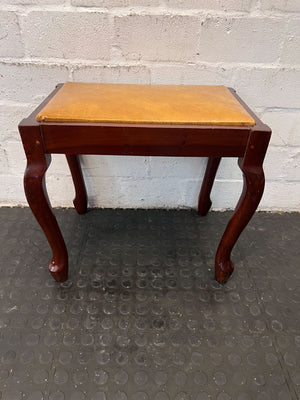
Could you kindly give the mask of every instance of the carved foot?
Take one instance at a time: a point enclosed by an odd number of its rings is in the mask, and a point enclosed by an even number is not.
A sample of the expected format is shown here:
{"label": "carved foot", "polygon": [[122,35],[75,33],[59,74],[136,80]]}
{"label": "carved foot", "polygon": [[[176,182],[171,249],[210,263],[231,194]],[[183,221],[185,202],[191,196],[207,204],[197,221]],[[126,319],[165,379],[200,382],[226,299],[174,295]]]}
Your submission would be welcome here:
{"label": "carved foot", "polygon": [[24,177],[24,188],[28,203],[37,221],[43,230],[51,248],[53,256],[49,266],[50,272],[56,281],[61,282],[67,280],[68,268],[68,255],[65,243],[56,219],[52,211],[51,205],[49,201],[45,181],[45,173],[51,161],[51,155],[44,152],[43,144],[43,139],[41,135],[40,127],[36,125],[31,126],[21,125],[19,127],[27,159],[27,165]]}
{"label": "carved foot", "polygon": [[71,173],[74,184],[75,190],[75,198],[73,203],[78,214],[82,214],[86,213],[87,209],[87,194],[85,186],[79,158],[77,155],[71,155],[67,154],[66,156],[67,160]]}
{"label": "carved foot", "polygon": [[87,211],[87,204],[86,200],[82,200],[82,198],[75,197],[75,199],[73,201],[74,206],[78,214],[85,214]]}
{"label": "carved foot", "polygon": [[210,195],[214,181],[221,159],[220,157],[216,158],[210,157],[207,164],[206,170],[201,189],[199,196],[198,205],[198,215],[205,216],[211,208],[212,202],[210,198]]}
{"label": "carved foot", "polygon": [[212,203],[212,201],[208,198],[200,204],[200,202],[199,201],[198,210],[198,214],[202,216],[208,215],[207,214],[211,207]]}
{"label": "carved foot", "polygon": [[54,279],[58,282],[65,282],[68,278],[68,262],[62,263],[57,263],[53,258],[48,267],[51,274]]}
{"label": "carved foot", "polygon": [[220,283],[225,283],[230,277],[234,269],[233,263],[232,263],[230,259],[229,260],[219,261],[216,260],[215,267],[215,279]]}
{"label": "carved foot", "polygon": [[215,260],[215,276],[217,281],[221,283],[228,280],[233,271],[233,265],[230,259],[231,252],[237,241],[240,235],[252,217],[259,203],[263,193],[265,179],[262,164],[268,144],[270,136],[270,132],[253,131],[250,136],[245,154],[243,158],[239,158],[238,164],[243,173],[243,177],[244,183],[243,190],[238,203],[221,239],[217,252]]}

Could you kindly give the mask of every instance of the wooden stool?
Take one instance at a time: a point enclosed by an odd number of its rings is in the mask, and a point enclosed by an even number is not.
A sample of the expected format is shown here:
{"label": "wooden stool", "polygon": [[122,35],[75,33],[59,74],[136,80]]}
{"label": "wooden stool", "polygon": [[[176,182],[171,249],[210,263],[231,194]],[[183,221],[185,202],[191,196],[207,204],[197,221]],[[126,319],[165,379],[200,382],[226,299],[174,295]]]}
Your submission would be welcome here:
{"label": "wooden stool", "polygon": [[256,210],[264,190],[264,181],[263,162],[271,134],[270,128],[262,123],[237,95],[234,90],[221,86],[183,86],[68,83],[59,85],[31,115],[20,123],[19,128],[27,159],[27,166],[24,178],[25,193],[30,207],[45,234],[54,254],[48,269],[56,281],[61,282],[68,278],[68,255],[64,240],[48,199],[44,177],[51,160],[51,153],[62,153],[66,155],[74,183],[76,193],[74,204],[78,213],[85,213],[87,209],[87,195],[77,154],[126,155],[188,157],[209,157],[207,166],[199,197],[198,209],[199,215],[205,215],[211,207],[210,193],[221,157],[238,157],[238,164],[244,175],[244,185],[242,193],[233,215],[226,228],[217,251],[215,261],[215,277],[218,282],[225,282],[230,276],[233,270],[233,265],[230,259],[231,252],[238,238]]}

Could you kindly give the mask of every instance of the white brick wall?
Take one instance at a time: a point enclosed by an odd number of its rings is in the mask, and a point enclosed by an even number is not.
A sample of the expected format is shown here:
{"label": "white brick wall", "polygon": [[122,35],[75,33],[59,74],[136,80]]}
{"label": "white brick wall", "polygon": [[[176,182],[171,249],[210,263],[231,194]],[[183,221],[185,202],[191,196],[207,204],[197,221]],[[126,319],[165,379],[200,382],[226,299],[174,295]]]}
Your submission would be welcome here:
{"label": "white brick wall", "polygon": [[0,28],[1,50],[1,55],[4,57],[16,57],[16,58],[24,56],[24,47],[22,42],[19,24],[17,16],[14,12],[7,11],[3,11],[0,15]]}
{"label": "white brick wall", "polygon": [[289,12],[293,13],[300,12],[300,4],[298,0],[261,0],[261,7],[264,12],[265,10],[272,11]]}
{"label": "white brick wall", "polygon": [[34,11],[22,16],[21,21],[25,45],[29,57],[54,58],[60,58],[66,60],[73,59],[96,60],[101,59],[105,60],[109,59],[110,44],[112,38],[111,25],[108,14],[95,12],[77,12],[71,11],[65,12],[63,8],[62,11]]}
{"label": "white brick wall", "polygon": [[[0,8],[0,205],[26,205],[22,182],[26,161],[16,125],[54,88],[56,83],[68,80],[94,82],[164,84],[223,84],[236,88],[241,96],[274,131],[265,163],[266,189],[260,208],[267,210],[300,210],[300,0],[1,0]],[[143,157],[83,156],[82,161],[91,206],[110,207],[196,207],[198,194],[205,168],[206,159],[184,159]],[[242,177],[234,159],[223,159],[212,194],[214,209],[234,208],[242,187]],[[62,155],[55,155],[47,175],[49,195],[54,206],[71,206],[74,190],[66,161]]]}
{"label": "white brick wall", "polygon": [[199,18],[193,16],[169,15],[131,15],[129,16],[115,17],[114,21],[116,37],[116,44],[121,51],[122,56],[125,60],[148,61],[158,62],[160,61],[187,62],[194,59],[198,50],[198,40],[195,39],[199,37],[201,26]]}
{"label": "white brick wall", "polygon": [[199,10],[230,11],[250,11],[252,2],[252,0],[192,0],[166,0],[165,2],[168,7],[180,8],[188,10],[195,9]]}

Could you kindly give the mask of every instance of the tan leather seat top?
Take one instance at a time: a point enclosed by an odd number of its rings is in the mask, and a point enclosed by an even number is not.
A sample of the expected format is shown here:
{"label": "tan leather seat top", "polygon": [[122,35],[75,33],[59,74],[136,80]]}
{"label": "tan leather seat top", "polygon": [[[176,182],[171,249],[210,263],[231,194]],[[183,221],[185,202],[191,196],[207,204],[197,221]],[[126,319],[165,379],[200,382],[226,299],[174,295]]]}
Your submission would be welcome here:
{"label": "tan leather seat top", "polygon": [[62,87],[36,117],[36,121],[55,122],[92,122],[156,124],[185,124],[229,126],[254,126],[255,122],[242,106],[225,86],[194,86],[172,85],[144,85],[122,84],[103,84],[67,82]]}

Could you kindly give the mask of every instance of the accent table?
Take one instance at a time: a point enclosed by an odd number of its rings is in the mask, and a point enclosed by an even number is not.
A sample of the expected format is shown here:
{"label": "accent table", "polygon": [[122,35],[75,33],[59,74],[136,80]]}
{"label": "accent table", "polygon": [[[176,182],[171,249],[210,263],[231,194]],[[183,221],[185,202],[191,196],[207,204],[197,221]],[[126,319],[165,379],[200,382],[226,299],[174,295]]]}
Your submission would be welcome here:
{"label": "accent table", "polygon": [[65,153],[70,168],[76,192],[74,205],[78,213],[83,214],[87,209],[87,196],[78,154],[191,157],[209,157],[199,197],[198,210],[199,215],[206,215],[211,206],[210,194],[219,164],[222,157],[237,157],[239,166],[243,173],[244,181],[243,190],[238,203],[221,239],[215,258],[215,277],[218,282],[226,282],[234,270],[230,255],[236,242],[257,208],[264,190],[264,181],[263,162],[271,135],[271,129],[261,122],[258,118],[237,95],[234,90],[221,86],[147,85],[105,84],[67,82],[59,85],[31,115],[19,123],[19,129],[27,159],[27,166],[24,178],[25,193],[31,210],[44,232],[54,254],[48,267],[54,279],[60,283],[68,278],[68,254],[64,240],[48,199],[45,183],[45,173],[51,161],[51,153]]}

